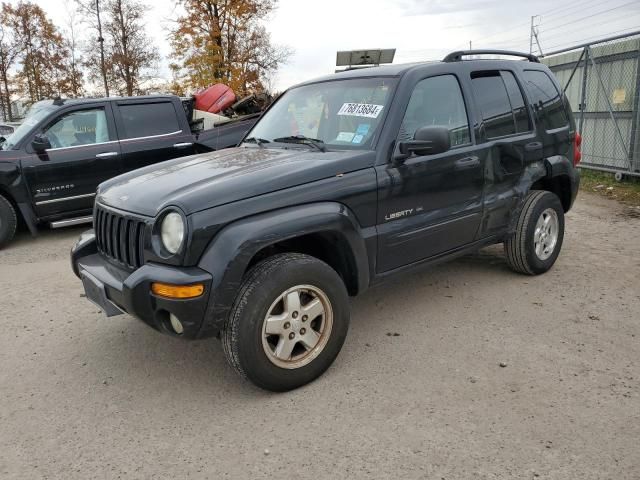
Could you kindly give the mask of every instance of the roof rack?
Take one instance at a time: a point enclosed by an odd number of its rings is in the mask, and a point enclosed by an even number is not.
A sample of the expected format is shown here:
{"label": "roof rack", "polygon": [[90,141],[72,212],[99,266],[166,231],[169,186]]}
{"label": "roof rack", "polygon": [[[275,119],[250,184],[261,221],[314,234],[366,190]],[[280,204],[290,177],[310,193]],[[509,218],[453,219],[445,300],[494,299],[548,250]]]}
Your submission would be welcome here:
{"label": "roof rack", "polygon": [[486,49],[484,50],[462,50],[453,52],[444,57],[443,62],[453,62],[462,61],[462,56],[477,55],[502,55],[520,57],[528,59],[531,62],[539,63],[538,57],[534,55],[521,52],[502,50],[494,50]]}

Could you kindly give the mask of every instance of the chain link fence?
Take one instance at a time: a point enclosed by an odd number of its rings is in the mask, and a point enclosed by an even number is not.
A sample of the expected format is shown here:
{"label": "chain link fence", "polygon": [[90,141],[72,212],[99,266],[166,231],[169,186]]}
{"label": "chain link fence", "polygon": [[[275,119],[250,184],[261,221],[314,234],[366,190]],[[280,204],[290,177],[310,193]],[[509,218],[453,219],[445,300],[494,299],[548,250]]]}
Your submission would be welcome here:
{"label": "chain link fence", "polygon": [[625,175],[640,176],[640,134],[639,130],[640,116],[639,100],[640,96],[640,31],[581,45],[546,54],[541,61],[549,66],[564,89],[575,116],[578,129],[583,139],[581,167],[614,172],[620,178]]}

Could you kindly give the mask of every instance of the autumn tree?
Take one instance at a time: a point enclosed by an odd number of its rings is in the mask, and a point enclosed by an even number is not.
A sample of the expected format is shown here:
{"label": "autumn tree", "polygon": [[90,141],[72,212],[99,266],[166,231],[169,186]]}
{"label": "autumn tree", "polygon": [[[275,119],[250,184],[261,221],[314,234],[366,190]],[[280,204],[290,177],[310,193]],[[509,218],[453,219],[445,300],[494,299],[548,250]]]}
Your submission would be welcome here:
{"label": "autumn tree", "polygon": [[148,73],[153,71],[160,57],[158,52],[144,31],[143,19],[145,10],[145,5],[134,0],[109,0],[106,5],[109,16],[104,28],[108,39],[107,55],[110,71],[111,82],[120,93],[129,96],[140,93],[140,82],[149,79]]}
{"label": "autumn tree", "polygon": [[2,15],[0,22],[0,111],[3,119],[13,120],[11,108],[11,98],[12,90],[9,79],[9,73],[16,61],[21,51],[21,47],[12,33],[8,25],[3,24],[6,18],[4,13],[6,8],[3,4]]}
{"label": "autumn tree", "polygon": [[173,55],[185,72],[187,87],[191,89],[201,88],[219,82],[227,84],[240,94],[245,94],[252,90],[263,90],[265,77],[286,60],[290,53],[289,49],[274,46],[260,21],[273,11],[276,5],[276,0],[178,0],[185,12],[177,20],[177,25],[170,35]]}
{"label": "autumn tree", "polygon": [[90,37],[86,43],[85,56],[85,66],[88,71],[90,80],[95,82],[99,80],[103,83],[104,93],[107,98],[110,94],[109,87],[107,62],[105,54],[105,39],[103,35],[102,20],[102,7],[99,0],[76,0],[77,8],[84,21],[90,28]]}
{"label": "autumn tree", "polygon": [[63,31],[63,38],[64,44],[69,53],[68,58],[68,65],[71,77],[70,84],[71,93],[75,97],[79,97],[83,94],[84,90],[82,82],[81,63],[81,58],[79,52],[78,28],[76,22],[76,12],[72,9],[66,7],[68,20],[67,21],[66,27]]}
{"label": "autumn tree", "polygon": [[60,34],[55,26],[47,17],[41,7],[34,3],[28,2],[20,2],[14,7],[8,4],[3,4],[2,14],[4,23],[11,29],[17,42],[22,47],[18,59],[19,66],[15,77],[18,92],[32,103],[41,99],[59,96],[67,96],[73,94],[74,75],[71,71],[68,63],[69,53]]}

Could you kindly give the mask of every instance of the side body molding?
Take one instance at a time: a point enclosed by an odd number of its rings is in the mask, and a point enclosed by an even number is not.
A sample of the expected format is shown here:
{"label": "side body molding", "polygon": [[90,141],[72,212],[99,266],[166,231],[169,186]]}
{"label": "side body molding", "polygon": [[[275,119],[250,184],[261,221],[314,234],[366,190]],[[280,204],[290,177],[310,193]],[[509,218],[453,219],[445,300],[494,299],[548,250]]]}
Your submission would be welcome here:
{"label": "side body molding", "polygon": [[211,291],[216,293],[210,297],[204,322],[199,334],[201,338],[216,335],[223,326],[233,304],[245,272],[255,254],[264,248],[282,241],[316,233],[327,233],[337,236],[348,244],[349,248],[347,261],[356,278],[358,292],[365,290],[370,282],[369,263],[365,243],[360,226],[355,216],[345,205],[333,202],[322,202],[281,209],[253,216],[237,221],[225,227],[214,237],[201,258],[198,266],[213,276]]}

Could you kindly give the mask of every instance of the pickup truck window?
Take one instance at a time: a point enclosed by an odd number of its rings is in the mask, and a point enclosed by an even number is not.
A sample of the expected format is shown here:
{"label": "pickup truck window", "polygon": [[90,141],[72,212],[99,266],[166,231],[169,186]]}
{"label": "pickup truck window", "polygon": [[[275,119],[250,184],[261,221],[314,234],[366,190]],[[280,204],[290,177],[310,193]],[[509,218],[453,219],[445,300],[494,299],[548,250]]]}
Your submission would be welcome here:
{"label": "pickup truck window", "polygon": [[52,148],[62,148],[108,142],[111,140],[108,130],[106,115],[103,108],[90,109],[71,112],[59,118],[49,127],[44,132],[51,144]]}
{"label": "pickup truck window", "polygon": [[337,80],[301,86],[287,91],[259,121],[247,136],[270,142],[277,138],[301,135],[323,141],[328,148],[343,149],[369,149],[379,126],[388,109],[391,96],[396,84],[396,78],[357,78],[359,79]]}
{"label": "pickup truck window", "polygon": [[449,129],[452,147],[470,143],[470,137],[467,114],[463,97],[456,77],[452,75],[442,75],[421,80],[414,88],[401,125],[398,140],[405,140],[412,139],[416,129],[427,126],[442,126]]}
{"label": "pickup truck window", "polygon": [[57,110],[60,107],[52,105],[48,105],[39,109],[35,112],[24,119],[23,123],[21,123],[11,136],[4,143],[0,144],[0,149],[5,150],[11,150],[28,135],[33,128],[44,119],[53,111]]}
{"label": "pickup truck window", "polygon": [[173,133],[181,131],[174,105],[170,102],[157,102],[153,103],[118,104],[124,128],[124,135],[120,134],[122,139],[144,137]]}

